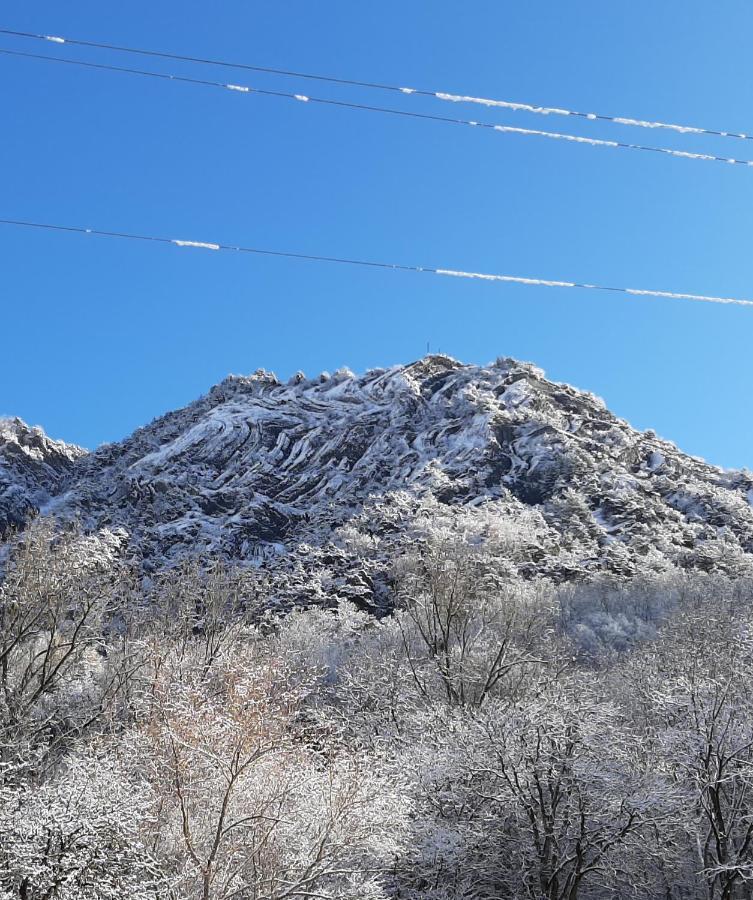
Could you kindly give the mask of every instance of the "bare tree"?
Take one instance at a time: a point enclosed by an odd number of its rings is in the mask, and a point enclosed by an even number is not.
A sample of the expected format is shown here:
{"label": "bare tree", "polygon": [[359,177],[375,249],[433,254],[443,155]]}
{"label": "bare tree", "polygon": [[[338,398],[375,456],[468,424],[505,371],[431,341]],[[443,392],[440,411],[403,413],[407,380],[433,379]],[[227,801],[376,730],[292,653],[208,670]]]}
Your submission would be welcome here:
{"label": "bare tree", "polygon": [[433,692],[433,684],[438,680],[447,701],[452,706],[480,706],[503,686],[512,694],[528,664],[540,661],[544,638],[550,630],[551,615],[546,615],[552,601],[545,586],[513,582],[495,573],[492,557],[468,545],[455,535],[430,542],[417,553],[402,560],[395,573],[399,603],[397,620],[402,632],[405,654],[418,690],[427,699]]}
{"label": "bare tree", "polygon": [[686,793],[687,802],[686,821],[696,834],[697,868],[704,878],[708,900],[733,900],[750,897],[753,892],[753,698],[749,690],[753,679],[753,630],[744,609],[718,603],[713,621],[709,619],[708,610],[689,609],[672,624],[671,631],[652,654],[655,675],[651,687],[652,714],[660,737],[662,758]]}
{"label": "bare tree", "polygon": [[134,757],[148,767],[149,777],[161,800],[153,852],[176,861],[179,895],[204,900],[228,900],[235,897],[264,900],[329,896],[364,898],[377,888],[385,857],[394,844],[401,815],[393,790],[375,782],[369,768],[309,750],[297,716],[305,687],[286,667],[287,661],[270,652],[276,645],[269,639],[260,650],[239,644],[213,668],[210,679],[184,671],[179,680],[163,667],[155,719],[138,731],[133,744]]}
{"label": "bare tree", "polygon": [[[429,856],[431,870],[443,869],[456,886],[452,897],[527,897],[533,900],[575,900],[584,896],[617,897],[632,884],[632,860],[647,853],[640,836],[666,816],[660,781],[635,765],[617,710],[598,696],[585,681],[565,677],[548,683],[539,681],[526,699],[514,704],[494,701],[448,725],[446,775],[436,763],[433,795],[443,798],[434,820],[446,822],[458,836],[453,847],[454,867],[445,854]],[[425,872],[425,884],[431,884],[431,873]],[[436,891],[425,896],[446,896]],[[458,856],[457,840],[463,850]]]}
{"label": "bare tree", "polygon": [[47,522],[39,522],[13,547],[0,588],[0,719],[7,742],[19,738],[23,743],[54,740],[64,734],[78,733],[99,716],[105,698],[115,688],[107,662],[106,642],[103,636],[103,614],[118,573],[114,548],[96,537],[86,539],[74,530],[62,533]]}

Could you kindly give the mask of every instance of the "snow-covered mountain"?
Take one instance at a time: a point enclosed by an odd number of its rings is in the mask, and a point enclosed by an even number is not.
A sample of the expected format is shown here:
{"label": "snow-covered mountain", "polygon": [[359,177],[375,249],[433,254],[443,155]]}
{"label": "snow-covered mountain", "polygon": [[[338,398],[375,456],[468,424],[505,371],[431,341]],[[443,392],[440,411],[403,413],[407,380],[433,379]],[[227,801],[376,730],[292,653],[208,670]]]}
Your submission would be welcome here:
{"label": "snow-covered mountain", "polygon": [[609,412],[597,397],[548,380],[535,367],[506,358],[482,368],[435,355],[411,364],[356,376],[346,370],[308,380],[302,373],[284,384],[263,370],[249,377],[230,376],[191,405],[163,416],[124,440],[89,453],[53,441],[15,419],[0,427],[0,525],[21,521],[35,508],[65,520],[77,519],[89,530],[125,528],[131,553],[141,557],[148,572],[193,554],[218,554],[278,571],[287,592],[337,591],[373,602],[387,558],[437,527],[496,544],[520,575],[542,574],[561,580],[604,570],[624,575],[671,566],[740,572],[753,564],[753,478],[750,473],[725,471],[686,455],[651,432],[640,433]]}

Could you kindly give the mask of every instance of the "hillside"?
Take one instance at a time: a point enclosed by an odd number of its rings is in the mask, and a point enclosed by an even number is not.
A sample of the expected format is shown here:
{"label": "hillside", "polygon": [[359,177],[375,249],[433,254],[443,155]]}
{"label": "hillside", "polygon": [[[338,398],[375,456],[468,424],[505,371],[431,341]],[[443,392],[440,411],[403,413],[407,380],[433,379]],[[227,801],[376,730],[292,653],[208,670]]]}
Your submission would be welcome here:
{"label": "hillside", "polygon": [[506,359],[480,368],[437,356],[394,369],[279,382],[268,373],[226,379],[206,396],[91,454],[56,442],[15,420],[2,425],[2,510],[8,525],[41,511],[49,519],[0,545],[0,898],[78,900],[201,900],[327,898],[334,900],[623,900],[729,900],[751,896],[753,797],[753,491],[750,474],[721,471],[614,417],[596,397],[548,381],[533,367]]}
{"label": "hillside", "polygon": [[367,604],[378,602],[386,564],[396,548],[420,538],[425,529],[443,527],[497,542],[519,575],[545,575],[559,581],[603,571],[626,575],[673,566],[728,572],[747,571],[753,557],[753,480],[749,473],[724,471],[686,454],[650,432],[640,433],[608,411],[595,396],[547,380],[536,367],[504,358],[487,367],[464,365],[445,356],[430,356],[415,363],[356,376],[346,370],[308,380],[302,373],[283,385],[271,373],[229,377],[192,404],[155,420],[123,441],[88,453],[53,441],[15,419],[0,430],[0,514],[3,526],[24,520],[35,508],[64,520],[79,519],[88,530],[125,528],[130,550],[150,572],[192,555],[216,554],[266,567],[280,574],[282,593],[315,592],[324,578],[328,592],[359,596]]}

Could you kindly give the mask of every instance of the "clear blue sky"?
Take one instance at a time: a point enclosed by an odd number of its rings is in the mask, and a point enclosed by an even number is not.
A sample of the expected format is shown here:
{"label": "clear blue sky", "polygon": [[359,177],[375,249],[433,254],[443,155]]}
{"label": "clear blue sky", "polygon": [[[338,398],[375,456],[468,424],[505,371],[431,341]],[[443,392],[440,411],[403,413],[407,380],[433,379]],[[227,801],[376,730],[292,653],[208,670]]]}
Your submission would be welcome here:
{"label": "clear blue sky", "polygon": [[[3,176],[0,216],[452,268],[732,296],[753,296],[753,169],[694,162],[423,123],[0,57],[0,160]],[[266,367],[284,378],[299,368],[311,375],[347,364],[356,371],[416,359],[430,345],[471,363],[508,355],[537,362],[551,377],[598,393],[621,416],[721,465],[752,467],[753,309],[474,282],[0,228],[0,414],[15,414],[59,437],[88,446],[120,438],[160,413],[188,402],[225,376]],[[657,0],[501,3],[497,0],[470,3],[330,0],[114,3],[40,0],[6,7],[1,26],[384,82],[734,130],[753,131],[753,7],[748,0]],[[753,144],[652,132],[404,98],[405,107],[505,122],[753,158]],[[394,103],[402,98],[260,75],[227,73],[226,80],[338,98]],[[0,46],[193,74],[188,66],[2,38]],[[199,68],[198,77],[224,75]]]}

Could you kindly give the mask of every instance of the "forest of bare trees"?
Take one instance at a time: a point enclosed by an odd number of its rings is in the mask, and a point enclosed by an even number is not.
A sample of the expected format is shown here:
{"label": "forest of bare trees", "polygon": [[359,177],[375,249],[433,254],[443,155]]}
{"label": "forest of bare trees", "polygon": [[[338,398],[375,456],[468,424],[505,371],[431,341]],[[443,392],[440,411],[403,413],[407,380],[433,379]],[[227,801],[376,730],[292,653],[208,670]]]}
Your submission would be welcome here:
{"label": "forest of bare trees", "polygon": [[637,898],[728,900],[753,897],[753,584],[750,579],[672,571],[630,580],[598,577],[588,583],[564,585],[511,578],[502,553],[444,532],[431,535],[392,567],[394,612],[379,619],[343,603],[271,614],[262,571],[202,559],[148,579],[134,566],[90,553],[85,536],[59,533],[43,521],[28,530],[6,558],[0,597],[0,896],[5,900],[95,900],[171,898],[178,900],[445,900]]}

